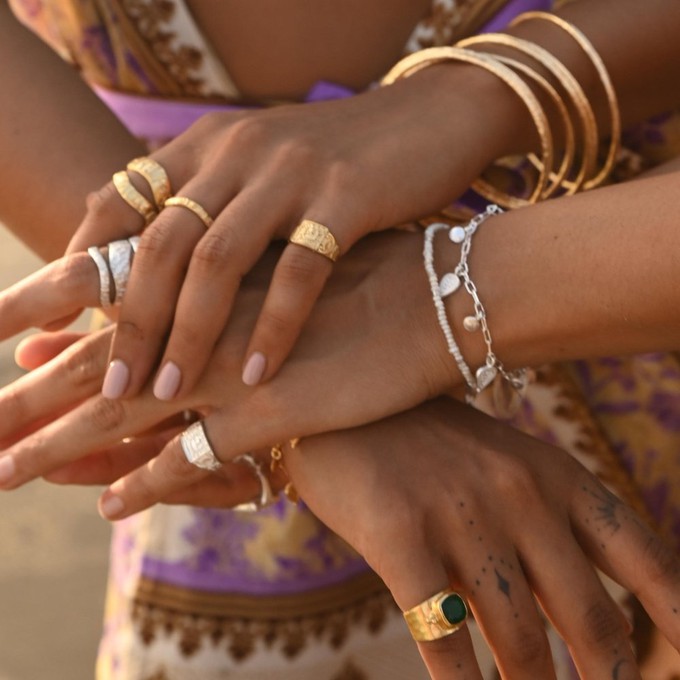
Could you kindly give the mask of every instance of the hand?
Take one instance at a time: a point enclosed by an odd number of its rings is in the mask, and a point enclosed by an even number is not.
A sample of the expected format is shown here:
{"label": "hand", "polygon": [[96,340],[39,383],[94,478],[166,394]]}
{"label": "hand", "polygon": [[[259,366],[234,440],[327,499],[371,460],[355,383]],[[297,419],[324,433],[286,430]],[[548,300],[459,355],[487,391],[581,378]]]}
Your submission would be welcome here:
{"label": "hand", "polygon": [[[191,394],[168,403],[156,400],[148,389],[135,398],[112,401],[97,394],[106,365],[111,329],[83,339],[38,370],[0,391],[0,438],[16,442],[4,452],[1,465],[6,468],[1,487],[12,488],[79,458],[133,436],[186,409],[202,414],[213,445],[222,460],[287,439],[354,426],[412,407],[460,382],[435,317],[421,261],[422,238],[419,234],[396,232],[366,238],[339,264],[286,366],[275,379],[253,390],[240,382],[240,359],[265,292],[275,253],[263,261],[244,281],[233,314],[206,371]],[[97,298],[97,271],[88,256],[80,252],[54,264],[0,295],[0,337],[5,337],[28,324],[42,324],[53,315],[63,314],[65,301],[76,299],[82,304]],[[151,466],[141,468],[113,489],[126,507],[114,516],[121,517],[146,507],[173,490],[200,480],[203,473],[187,463],[177,440],[172,440]],[[39,426],[35,433],[17,441],[18,432]],[[41,349],[33,341],[23,345],[23,354]]]}
{"label": "hand", "polygon": [[[521,108],[513,94],[492,76],[477,69],[454,69],[452,80],[446,67],[346,100],[298,106],[282,106],[263,111],[217,113],[208,116],[152,157],[166,167],[174,192],[199,202],[216,221],[208,230],[196,216],[181,208],[165,209],[144,232],[111,350],[112,368],[103,393],[111,398],[138,394],[157,365],[155,395],[162,400],[186,396],[199,379],[229,315],[240,280],[252,268],[272,239],[286,239],[305,217],[327,225],[336,238],[343,256],[361,236],[435,212],[461,194],[494,157],[506,135],[507,109]],[[288,354],[333,268],[330,260],[293,243],[283,251],[251,338],[244,349],[244,380],[251,385],[272,378]],[[89,201],[88,214],[69,247],[70,252],[142,231],[142,218],[124,203],[110,183]],[[146,182],[131,172],[133,183],[151,198]],[[502,132],[485,124],[502,119]],[[486,106],[492,92],[497,106]]]}
{"label": "hand", "polygon": [[[582,678],[639,678],[627,635],[628,624],[597,578],[592,563],[637,596],[677,649],[680,644],[680,572],[677,557],[643,523],[636,513],[611,494],[584,468],[564,452],[522,434],[454,401],[440,400],[369,426],[304,439],[296,449],[286,448],[284,462],[306,504],[325,523],[361,553],[384,580],[404,611],[450,585],[466,598],[494,654],[503,678],[551,678],[555,675],[540,612],[542,608],[564,638],[573,655]],[[418,647],[434,679],[481,678],[466,627],[440,641],[420,643]],[[118,451],[95,455],[59,472],[59,482],[108,483],[141,462]],[[163,502],[229,508],[240,496],[234,481],[210,474],[201,481],[164,497]]]}

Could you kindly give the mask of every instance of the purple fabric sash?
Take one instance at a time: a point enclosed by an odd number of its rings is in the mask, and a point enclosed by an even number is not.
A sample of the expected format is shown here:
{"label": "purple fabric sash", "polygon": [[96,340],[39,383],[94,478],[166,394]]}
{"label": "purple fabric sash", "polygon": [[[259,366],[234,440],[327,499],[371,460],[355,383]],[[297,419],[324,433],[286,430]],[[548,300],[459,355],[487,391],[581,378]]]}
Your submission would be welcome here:
{"label": "purple fabric sash", "polygon": [[[94,87],[95,91],[102,100],[116,115],[133,135],[140,138],[154,140],[168,140],[179,135],[205,114],[218,111],[243,110],[244,106],[224,104],[189,103],[118,92],[99,87]],[[552,5],[552,0],[511,0],[481,29],[482,33],[499,31],[506,27],[513,18],[526,11],[542,10],[549,11]],[[305,100],[307,102],[316,102],[348,97],[355,93],[351,89],[328,82],[320,82],[312,87]]]}

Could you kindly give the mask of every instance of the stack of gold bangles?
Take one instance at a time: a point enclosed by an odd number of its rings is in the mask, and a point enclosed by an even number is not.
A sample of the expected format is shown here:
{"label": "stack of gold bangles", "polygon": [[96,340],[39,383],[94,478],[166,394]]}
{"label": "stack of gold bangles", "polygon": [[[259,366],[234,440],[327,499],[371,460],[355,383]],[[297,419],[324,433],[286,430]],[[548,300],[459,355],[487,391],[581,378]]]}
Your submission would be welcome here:
{"label": "stack of gold bangles", "polygon": [[[387,85],[413,74],[430,65],[447,61],[458,61],[475,65],[490,72],[507,84],[524,103],[538,132],[541,148],[541,157],[529,153],[528,159],[538,172],[535,188],[527,196],[517,196],[502,192],[483,178],[476,180],[473,187],[480,195],[501,206],[511,208],[537,202],[557,194],[568,195],[598,186],[607,179],[616,160],[620,140],[621,124],[618,102],[611,79],[603,62],[591,43],[579,29],[558,16],[544,12],[527,12],[514,19],[512,26],[531,20],[549,21],[568,33],[590,60],[600,80],[608,102],[610,115],[610,144],[601,167],[597,169],[599,136],[597,124],[593,109],[581,85],[560,60],[539,45],[507,34],[493,33],[470,37],[451,47],[434,47],[411,54],[396,65],[383,79],[382,84]],[[552,133],[546,112],[530,85],[541,90],[554,107],[563,132],[564,148],[559,155],[555,152]],[[479,44],[514,49],[524,59],[539,66],[542,72],[524,62],[502,55],[468,49]],[[556,167],[555,156],[560,160]]]}

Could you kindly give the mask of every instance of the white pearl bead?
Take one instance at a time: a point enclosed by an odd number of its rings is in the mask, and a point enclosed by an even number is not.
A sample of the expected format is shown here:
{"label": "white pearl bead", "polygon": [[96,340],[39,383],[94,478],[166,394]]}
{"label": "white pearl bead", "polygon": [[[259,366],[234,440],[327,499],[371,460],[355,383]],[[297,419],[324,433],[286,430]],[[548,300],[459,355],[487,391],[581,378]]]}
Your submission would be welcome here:
{"label": "white pearl bead", "polygon": [[452,242],[459,244],[463,242],[465,238],[465,232],[464,228],[460,226],[456,226],[451,229],[449,233],[449,237]]}
{"label": "white pearl bead", "polygon": [[466,331],[473,332],[478,330],[480,326],[479,321],[475,316],[466,316],[463,321],[463,325]]}

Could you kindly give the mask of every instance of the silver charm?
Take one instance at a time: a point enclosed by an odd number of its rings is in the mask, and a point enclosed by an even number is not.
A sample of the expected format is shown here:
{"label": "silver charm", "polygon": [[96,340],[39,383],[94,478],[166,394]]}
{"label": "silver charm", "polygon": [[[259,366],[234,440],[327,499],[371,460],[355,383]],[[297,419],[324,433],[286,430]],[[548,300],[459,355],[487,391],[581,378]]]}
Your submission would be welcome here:
{"label": "silver charm", "polygon": [[495,366],[485,365],[476,370],[475,374],[477,385],[477,389],[480,393],[493,382],[498,372]]}
{"label": "silver charm", "polygon": [[439,284],[439,291],[442,298],[445,298],[457,291],[461,283],[460,279],[455,273],[447,273],[442,278]]}
{"label": "silver charm", "polygon": [[473,332],[477,331],[480,327],[480,323],[479,319],[475,316],[466,316],[463,321],[463,325],[466,331]]}

